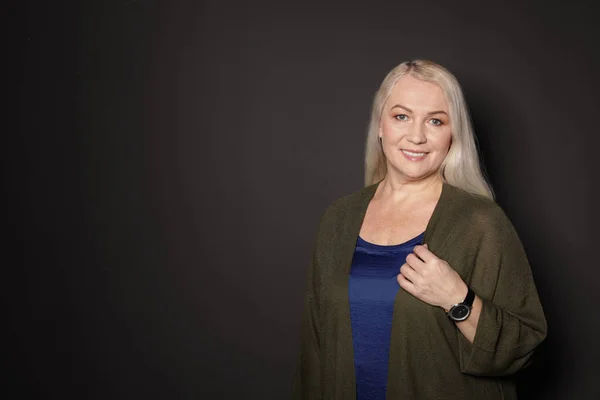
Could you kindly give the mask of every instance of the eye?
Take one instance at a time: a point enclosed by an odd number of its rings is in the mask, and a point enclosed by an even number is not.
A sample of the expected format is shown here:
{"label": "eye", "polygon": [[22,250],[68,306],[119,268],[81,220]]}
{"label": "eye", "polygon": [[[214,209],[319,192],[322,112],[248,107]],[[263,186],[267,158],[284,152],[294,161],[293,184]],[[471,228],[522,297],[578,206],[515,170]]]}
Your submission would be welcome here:
{"label": "eye", "polygon": [[430,121],[431,124],[437,126],[443,125],[443,123],[440,119],[434,118],[433,117]]}
{"label": "eye", "polygon": [[408,120],[408,116],[405,114],[399,114],[393,117],[396,119],[401,121],[405,121]]}

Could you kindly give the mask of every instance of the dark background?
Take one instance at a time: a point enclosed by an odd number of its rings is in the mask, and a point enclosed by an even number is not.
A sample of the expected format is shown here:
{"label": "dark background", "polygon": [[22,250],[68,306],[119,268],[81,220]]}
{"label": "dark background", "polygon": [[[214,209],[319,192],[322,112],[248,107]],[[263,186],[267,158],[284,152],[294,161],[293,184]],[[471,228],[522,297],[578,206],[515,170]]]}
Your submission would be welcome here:
{"label": "dark background", "polygon": [[4,361],[11,371],[2,378],[11,398],[162,399],[214,398],[289,399],[307,267],[319,218],[328,202],[362,187],[364,141],[372,97],[386,73],[400,62],[422,56],[450,68],[464,86],[487,170],[501,205],[514,223],[527,250],[549,324],[549,334],[530,369],[519,376],[521,396],[526,399],[600,399],[598,382],[600,277],[592,184],[597,183],[600,89],[599,28],[591,2],[534,2],[369,1],[359,6],[347,3],[176,1],[21,2],[9,7],[8,37],[14,41],[15,57],[9,56],[8,86],[17,88],[16,126],[3,132],[5,224],[9,239],[5,243],[2,284]]}

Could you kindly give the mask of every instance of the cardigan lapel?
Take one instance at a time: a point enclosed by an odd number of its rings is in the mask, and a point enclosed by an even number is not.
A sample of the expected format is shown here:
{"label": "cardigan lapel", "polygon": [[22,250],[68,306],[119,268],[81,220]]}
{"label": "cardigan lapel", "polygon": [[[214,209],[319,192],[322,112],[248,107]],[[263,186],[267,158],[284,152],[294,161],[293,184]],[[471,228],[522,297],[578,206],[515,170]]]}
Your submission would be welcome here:
{"label": "cardigan lapel", "polygon": [[375,193],[380,181],[363,189],[355,199],[349,204],[347,217],[343,232],[341,232],[343,239],[339,249],[340,253],[340,259],[344,268],[345,273],[349,275],[357,241],[368,206]]}
{"label": "cardigan lapel", "polygon": [[430,250],[435,253],[438,249],[442,248],[445,243],[451,235],[454,225],[448,221],[449,216],[451,218],[456,217],[454,209],[457,197],[456,195],[457,189],[444,181],[441,194],[428,223],[426,229],[423,243],[427,243],[430,247]]}

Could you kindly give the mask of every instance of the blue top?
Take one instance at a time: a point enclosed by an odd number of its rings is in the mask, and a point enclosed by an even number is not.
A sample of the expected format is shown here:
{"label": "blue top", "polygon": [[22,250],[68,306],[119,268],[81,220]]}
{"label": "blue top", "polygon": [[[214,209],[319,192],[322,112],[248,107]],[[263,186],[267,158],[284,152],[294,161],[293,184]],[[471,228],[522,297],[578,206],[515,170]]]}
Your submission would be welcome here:
{"label": "blue top", "polygon": [[386,396],[387,383],[388,361],[394,303],[396,295],[400,287],[397,281],[400,267],[405,263],[407,255],[411,253],[415,246],[422,243],[424,232],[422,234],[404,243],[396,245],[379,245],[367,242],[359,236],[357,241],[349,279],[349,294],[351,325],[353,342],[357,400],[385,400]]}

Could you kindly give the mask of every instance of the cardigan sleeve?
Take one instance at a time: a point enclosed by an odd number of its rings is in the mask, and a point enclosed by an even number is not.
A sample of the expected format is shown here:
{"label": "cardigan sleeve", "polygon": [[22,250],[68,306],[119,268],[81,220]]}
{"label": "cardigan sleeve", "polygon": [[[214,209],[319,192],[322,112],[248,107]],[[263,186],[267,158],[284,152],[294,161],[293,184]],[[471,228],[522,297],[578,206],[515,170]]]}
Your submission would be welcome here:
{"label": "cardigan sleeve", "polygon": [[302,317],[300,339],[300,349],[293,384],[293,400],[321,400],[321,374],[320,341],[317,302],[315,298],[312,274],[315,262],[314,255],[309,270],[309,287],[305,296],[304,307]]}
{"label": "cardigan sleeve", "polygon": [[474,340],[472,344],[459,332],[460,369],[463,373],[482,376],[500,376],[512,374],[529,364],[534,350],[546,337],[547,325],[529,264],[522,244],[512,224],[502,211],[498,209],[499,213],[486,224],[486,232],[480,241],[471,280],[471,287],[482,300],[482,308]]}
{"label": "cardigan sleeve", "polygon": [[300,339],[300,348],[293,383],[293,400],[322,400],[322,386],[321,349],[320,342],[321,338],[320,307],[320,268],[319,255],[328,250],[324,242],[326,227],[331,219],[332,210],[335,206],[331,204],[321,218],[317,232],[316,241],[308,271],[307,286],[302,317]]}

